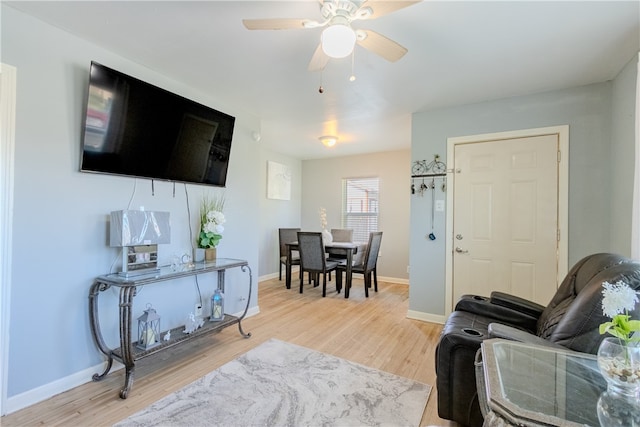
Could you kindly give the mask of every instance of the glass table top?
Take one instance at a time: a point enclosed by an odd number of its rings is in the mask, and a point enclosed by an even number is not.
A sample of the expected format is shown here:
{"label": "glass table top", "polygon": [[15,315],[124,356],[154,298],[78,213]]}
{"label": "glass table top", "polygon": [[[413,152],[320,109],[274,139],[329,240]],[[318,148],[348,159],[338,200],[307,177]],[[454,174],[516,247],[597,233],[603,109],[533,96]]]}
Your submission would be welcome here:
{"label": "glass table top", "polygon": [[[606,383],[599,371],[595,355],[574,352],[498,339],[483,341],[483,355],[485,379],[490,407],[513,421],[531,425],[580,425],[597,426],[601,425],[598,415],[598,406],[607,403]],[[626,401],[620,403],[623,411],[631,412],[639,410],[630,406]]]}
{"label": "glass table top", "polygon": [[101,276],[96,279],[111,285],[124,287],[129,286],[136,286],[159,281],[170,280],[186,276],[190,276],[198,274],[224,270],[237,267],[248,266],[247,260],[243,260],[224,258],[218,258],[211,261],[186,263],[163,266],[147,271],[142,270],[125,273],[113,273]]}

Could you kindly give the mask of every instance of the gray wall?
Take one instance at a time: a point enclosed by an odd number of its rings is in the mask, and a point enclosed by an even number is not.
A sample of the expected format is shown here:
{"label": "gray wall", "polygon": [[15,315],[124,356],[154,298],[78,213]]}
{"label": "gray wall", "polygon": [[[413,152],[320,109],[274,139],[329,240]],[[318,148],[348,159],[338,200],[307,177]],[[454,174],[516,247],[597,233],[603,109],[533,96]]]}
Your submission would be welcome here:
{"label": "gray wall", "polygon": [[[212,187],[187,185],[191,215],[187,215],[185,187],[177,184],[175,198],[171,183],[155,182],[155,195],[151,195],[150,180],[79,173],[81,127],[90,60],[94,60],[235,116],[236,121],[226,193],[228,222],[218,254],[223,257],[247,259],[253,268],[257,269],[261,219],[259,210],[264,178],[261,172],[261,158],[250,133],[260,125],[257,119],[220,100],[205,98],[197,91],[87,42],[2,5],[2,61],[17,68],[17,98],[11,294],[10,339],[8,366],[8,408],[14,397],[23,402],[21,394],[31,391],[45,395],[50,385],[69,378],[85,382],[104,360],[92,340],[88,319],[88,290],[95,276],[109,272],[118,256],[118,250],[107,246],[108,218],[109,211],[125,209],[132,197],[132,209],[142,205],[148,210],[170,211],[172,227],[172,244],[160,246],[160,263],[169,263],[172,255],[190,252],[189,222],[195,231],[198,226],[197,212],[203,191]],[[139,316],[147,302],[152,303],[162,317],[162,328],[181,325],[197,300],[195,281],[190,277],[167,286],[145,287],[136,299],[133,314]],[[117,293],[111,290],[102,294],[100,307],[106,340],[112,345],[117,342]],[[247,289],[246,276],[237,271],[229,274],[227,282],[227,303],[232,313],[242,306],[238,300]],[[200,278],[203,295],[213,293],[214,274]],[[257,291],[255,286],[251,306],[256,307]]]}
{"label": "gray wall", "polygon": [[[569,125],[570,140],[569,185],[569,266],[584,256],[593,252],[617,250],[628,256],[628,243],[612,242],[611,201],[632,197],[626,172],[614,172],[618,167],[618,157],[630,155],[633,149],[633,130],[630,120],[616,120],[612,131],[612,97],[615,102],[617,115],[634,114],[634,107],[630,105],[624,93],[634,93],[635,71],[631,72],[627,68],[616,81],[550,92],[413,114],[412,129],[412,160],[431,159],[436,152],[445,158],[447,138],[478,134],[561,125]],[[411,232],[411,244],[410,311],[440,315],[445,314],[445,264],[444,239],[429,241],[421,232]],[[415,198],[411,199],[411,230],[420,230],[429,211]],[[619,235],[629,239],[630,231],[629,213],[620,214]],[[437,223],[437,234],[444,235],[444,220]],[[612,151],[612,140],[616,138],[616,160]],[[611,95],[615,86],[615,96]]]}
{"label": "gray wall", "polygon": [[[265,149],[261,150],[260,171],[261,176],[265,178],[264,184],[259,190],[260,204],[259,275],[261,279],[278,277],[279,259],[279,243],[278,228],[300,228],[301,218],[301,161],[273,151]],[[288,166],[291,170],[292,175],[291,184],[291,200],[267,199],[267,161],[273,161]],[[284,279],[284,268],[283,270],[283,281]]]}
{"label": "gray wall", "polygon": [[384,232],[378,266],[378,276],[407,280],[408,275],[406,270],[409,258],[409,216],[410,154],[409,150],[404,150],[318,160],[305,160],[302,164],[302,228],[311,231],[321,229],[319,214],[320,207],[324,207],[327,213],[328,229],[341,227],[342,181],[345,178],[380,177],[379,230]]}
{"label": "gray wall", "polygon": [[623,69],[612,83],[612,108],[611,169],[611,197],[608,207],[611,229],[610,247],[612,251],[627,255],[631,255],[631,239],[632,201],[635,161],[640,153],[636,153],[633,143],[635,136],[635,121],[639,112],[635,112],[638,58],[637,54]]}

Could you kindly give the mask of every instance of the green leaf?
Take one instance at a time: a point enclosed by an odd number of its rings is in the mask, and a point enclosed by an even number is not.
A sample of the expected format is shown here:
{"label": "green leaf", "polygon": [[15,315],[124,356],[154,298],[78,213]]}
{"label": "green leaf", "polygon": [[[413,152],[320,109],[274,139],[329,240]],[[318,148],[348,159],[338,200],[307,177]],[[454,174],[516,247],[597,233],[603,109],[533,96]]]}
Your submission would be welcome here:
{"label": "green leaf", "polygon": [[613,322],[604,322],[606,323],[602,323],[599,327],[599,330],[600,334],[604,334],[608,332],[614,325]]}

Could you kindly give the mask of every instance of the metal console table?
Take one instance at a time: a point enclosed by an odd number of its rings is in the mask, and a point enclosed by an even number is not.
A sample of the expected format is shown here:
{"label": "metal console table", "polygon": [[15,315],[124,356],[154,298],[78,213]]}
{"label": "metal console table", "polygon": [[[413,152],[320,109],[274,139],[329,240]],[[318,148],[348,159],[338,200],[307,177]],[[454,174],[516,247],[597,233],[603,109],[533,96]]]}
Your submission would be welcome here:
{"label": "metal console table", "polygon": [[[102,380],[109,372],[115,359],[125,365],[126,372],[124,388],[120,392],[120,398],[126,399],[133,383],[135,365],[136,361],[178,344],[184,341],[212,332],[219,331],[234,324],[238,324],[240,334],[247,339],[252,335],[243,331],[241,323],[249,308],[252,285],[252,273],[247,261],[233,259],[219,258],[213,261],[188,265],[184,264],[177,269],[165,267],[147,274],[139,274],[132,277],[128,277],[117,273],[100,276],[95,279],[89,294],[89,308],[91,332],[99,349],[108,359],[105,371],[101,374],[96,373],[92,376],[94,381]],[[218,273],[218,289],[224,292],[225,271],[232,268],[240,268],[243,272],[248,271],[249,277],[249,289],[247,301],[244,311],[239,317],[226,314],[223,320],[219,322],[212,322],[206,321],[202,327],[189,334],[183,332],[184,326],[170,329],[170,340],[160,342],[157,346],[147,350],[142,350],[136,347],[137,342],[132,342],[132,306],[138,287],[190,276],[214,272]],[[113,349],[108,348],[102,336],[99,322],[98,309],[98,295],[113,286],[119,288],[119,313],[120,347]],[[162,336],[168,331],[163,331]]]}

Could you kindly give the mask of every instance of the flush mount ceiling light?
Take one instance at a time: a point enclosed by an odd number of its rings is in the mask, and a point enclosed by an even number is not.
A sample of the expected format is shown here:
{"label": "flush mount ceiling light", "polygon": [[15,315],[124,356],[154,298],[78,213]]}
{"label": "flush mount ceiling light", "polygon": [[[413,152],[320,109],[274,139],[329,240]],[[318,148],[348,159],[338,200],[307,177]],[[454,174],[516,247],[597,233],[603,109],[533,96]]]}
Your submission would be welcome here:
{"label": "flush mount ceiling light", "polygon": [[330,26],[323,30],[321,37],[322,50],[328,57],[338,59],[346,57],[352,53],[356,42],[356,33],[348,24],[335,24]]}
{"label": "flush mount ceiling light", "polygon": [[337,143],[338,137],[329,135],[326,135],[319,137],[319,139],[322,143],[324,145],[327,147],[332,147]]}

